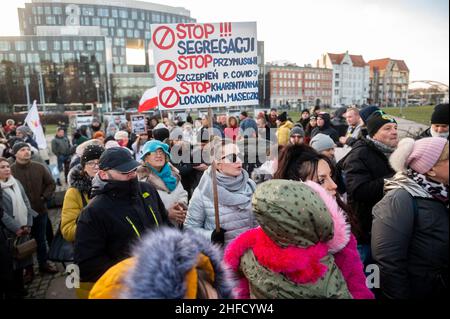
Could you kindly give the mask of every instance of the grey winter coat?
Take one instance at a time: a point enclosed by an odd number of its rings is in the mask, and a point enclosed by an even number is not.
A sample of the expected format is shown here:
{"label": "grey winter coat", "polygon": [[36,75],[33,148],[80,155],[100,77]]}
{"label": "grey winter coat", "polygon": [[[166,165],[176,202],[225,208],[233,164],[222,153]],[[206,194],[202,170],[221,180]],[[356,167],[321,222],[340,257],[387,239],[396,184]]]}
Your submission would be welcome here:
{"label": "grey winter coat", "polygon": [[[203,175],[198,186],[194,192],[190,202],[184,226],[187,229],[191,229],[211,240],[211,235],[215,227],[215,222],[214,203],[212,199],[212,186],[210,173],[211,167],[209,167]],[[225,229],[225,246],[236,237],[242,233],[248,230],[258,226],[252,210],[251,199],[250,194],[248,203],[244,208],[239,205],[231,205],[223,204],[222,200],[228,202],[219,196],[219,218],[221,228]],[[250,192],[253,194],[256,188],[256,185],[249,177],[245,186],[245,191]],[[240,193],[240,191],[234,193]]]}
{"label": "grey winter coat", "polygon": [[[13,213],[12,200],[7,192],[3,192],[3,196],[2,203],[4,211],[4,215],[1,219],[1,221],[11,235],[15,236],[16,231],[20,229],[22,225],[19,225],[15,219]],[[23,199],[28,210],[27,226],[32,226],[33,222],[33,217],[39,216],[31,207],[30,202],[20,182],[17,180]]]}
{"label": "grey winter coat", "polygon": [[71,154],[71,147],[69,139],[66,137],[61,137],[55,136],[51,143],[52,152],[57,156],[66,156]]}
{"label": "grey winter coat", "polygon": [[381,290],[384,297],[397,299],[416,298],[431,298],[442,297],[445,282],[448,286],[449,232],[449,215],[448,208],[442,203],[432,198],[415,197],[415,202],[408,191],[403,188],[399,188],[389,191],[386,196],[374,206],[373,211],[372,242],[371,241],[373,258],[380,269],[380,278]]}

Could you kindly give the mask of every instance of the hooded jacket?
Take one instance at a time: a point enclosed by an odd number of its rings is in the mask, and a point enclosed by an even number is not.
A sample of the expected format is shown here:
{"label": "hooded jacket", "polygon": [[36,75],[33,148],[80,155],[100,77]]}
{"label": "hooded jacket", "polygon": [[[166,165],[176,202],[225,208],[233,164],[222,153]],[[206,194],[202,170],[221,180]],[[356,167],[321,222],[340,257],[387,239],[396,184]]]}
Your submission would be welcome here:
{"label": "hooded jacket", "polygon": [[202,237],[190,231],[182,232],[176,229],[164,227],[145,236],[141,242],[135,246],[132,253],[133,257],[125,260],[108,270],[100,279],[93,288],[89,297],[94,299],[101,298],[152,299],[195,299],[199,290],[198,280],[199,270],[205,271],[207,279],[217,291],[218,297],[223,299],[232,297],[232,282],[227,271],[221,262],[222,258],[221,250]]}
{"label": "hooded jacket", "polygon": [[312,130],[311,134],[311,138],[320,133],[330,136],[337,145],[339,145],[339,135],[338,133],[331,125],[330,115],[326,113],[320,115],[324,121],[324,125],[321,127],[318,126]]}
{"label": "hooded jacket", "polygon": [[287,121],[282,124],[281,124],[276,133],[277,138],[278,140],[278,144],[283,145],[287,145],[289,141],[289,137],[290,131],[294,126],[294,125],[291,121],[287,120]]}
{"label": "hooded jacket", "polygon": [[[242,298],[373,298],[371,292],[366,288],[362,265],[356,249],[356,242],[351,234],[344,216],[333,199],[318,185],[311,182],[305,183],[281,180],[272,180],[259,187],[255,193],[253,200],[254,210],[261,227],[245,232],[228,246],[225,252],[224,261],[233,269],[240,280],[236,293]],[[325,198],[324,203],[320,197]]]}
{"label": "hooded jacket", "polygon": [[84,197],[84,202],[89,203],[89,196],[91,189],[92,182],[90,177],[85,174],[82,174],[82,169],[81,165],[77,165],[69,171],[68,180],[69,187],[65,194],[61,215],[61,234],[67,241],[71,242],[75,241],[75,237],[78,219],[84,206],[82,196]]}
{"label": "hooded jacket", "polygon": [[135,180],[125,182],[109,181],[102,181],[97,175],[93,181],[93,198],[83,210],[77,224],[74,252],[75,263],[80,267],[80,281],[85,282],[95,282],[105,271],[118,262],[129,257],[131,244],[143,236],[146,230],[163,225],[168,223],[167,212],[155,188],[147,183],[141,183]]}

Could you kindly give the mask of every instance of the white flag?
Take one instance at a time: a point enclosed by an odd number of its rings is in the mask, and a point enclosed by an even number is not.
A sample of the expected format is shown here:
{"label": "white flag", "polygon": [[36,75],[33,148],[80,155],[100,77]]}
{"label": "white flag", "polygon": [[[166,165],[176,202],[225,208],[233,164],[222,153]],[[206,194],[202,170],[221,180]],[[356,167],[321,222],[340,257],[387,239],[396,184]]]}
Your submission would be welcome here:
{"label": "white flag", "polygon": [[36,99],[28,113],[27,117],[25,118],[25,122],[32,131],[34,134],[36,141],[38,145],[39,149],[46,149],[47,147],[47,143],[39,117],[38,108],[37,110]]}

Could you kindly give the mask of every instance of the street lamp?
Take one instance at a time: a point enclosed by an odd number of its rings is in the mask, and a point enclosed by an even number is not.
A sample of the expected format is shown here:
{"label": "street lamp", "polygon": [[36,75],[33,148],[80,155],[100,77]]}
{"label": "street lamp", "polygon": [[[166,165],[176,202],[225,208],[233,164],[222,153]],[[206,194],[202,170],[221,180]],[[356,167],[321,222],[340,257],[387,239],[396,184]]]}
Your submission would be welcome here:
{"label": "street lamp", "polygon": [[95,79],[95,84],[97,96],[97,100],[96,107],[97,114],[98,116],[98,111],[100,103],[100,96],[99,91],[100,83],[98,78]]}

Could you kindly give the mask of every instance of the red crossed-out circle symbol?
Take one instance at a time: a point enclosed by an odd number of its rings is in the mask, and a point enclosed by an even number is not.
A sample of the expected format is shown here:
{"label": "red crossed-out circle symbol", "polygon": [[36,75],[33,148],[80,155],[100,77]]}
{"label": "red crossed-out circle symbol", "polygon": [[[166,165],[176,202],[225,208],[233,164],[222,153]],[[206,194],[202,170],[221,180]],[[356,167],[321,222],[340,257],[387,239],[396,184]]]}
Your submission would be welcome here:
{"label": "red crossed-out circle symbol", "polygon": [[167,50],[171,48],[174,45],[175,41],[175,35],[173,31],[173,30],[166,26],[162,26],[157,28],[154,32],[152,37],[153,41],[153,42],[156,46],[158,48],[162,50]]}
{"label": "red crossed-out circle symbol", "polygon": [[174,62],[169,60],[165,60],[160,62],[157,66],[157,73],[160,78],[164,81],[170,81],[176,77],[177,73],[177,68]]}
{"label": "red crossed-out circle symbol", "polygon": [[177,90],[175,88],[171,87],[167,87],[162,90],[161,91],[159,95],[159,100],[161,104],[162,105],[167,108],[172,108],[178,104],[179,100],[179,94]]}

